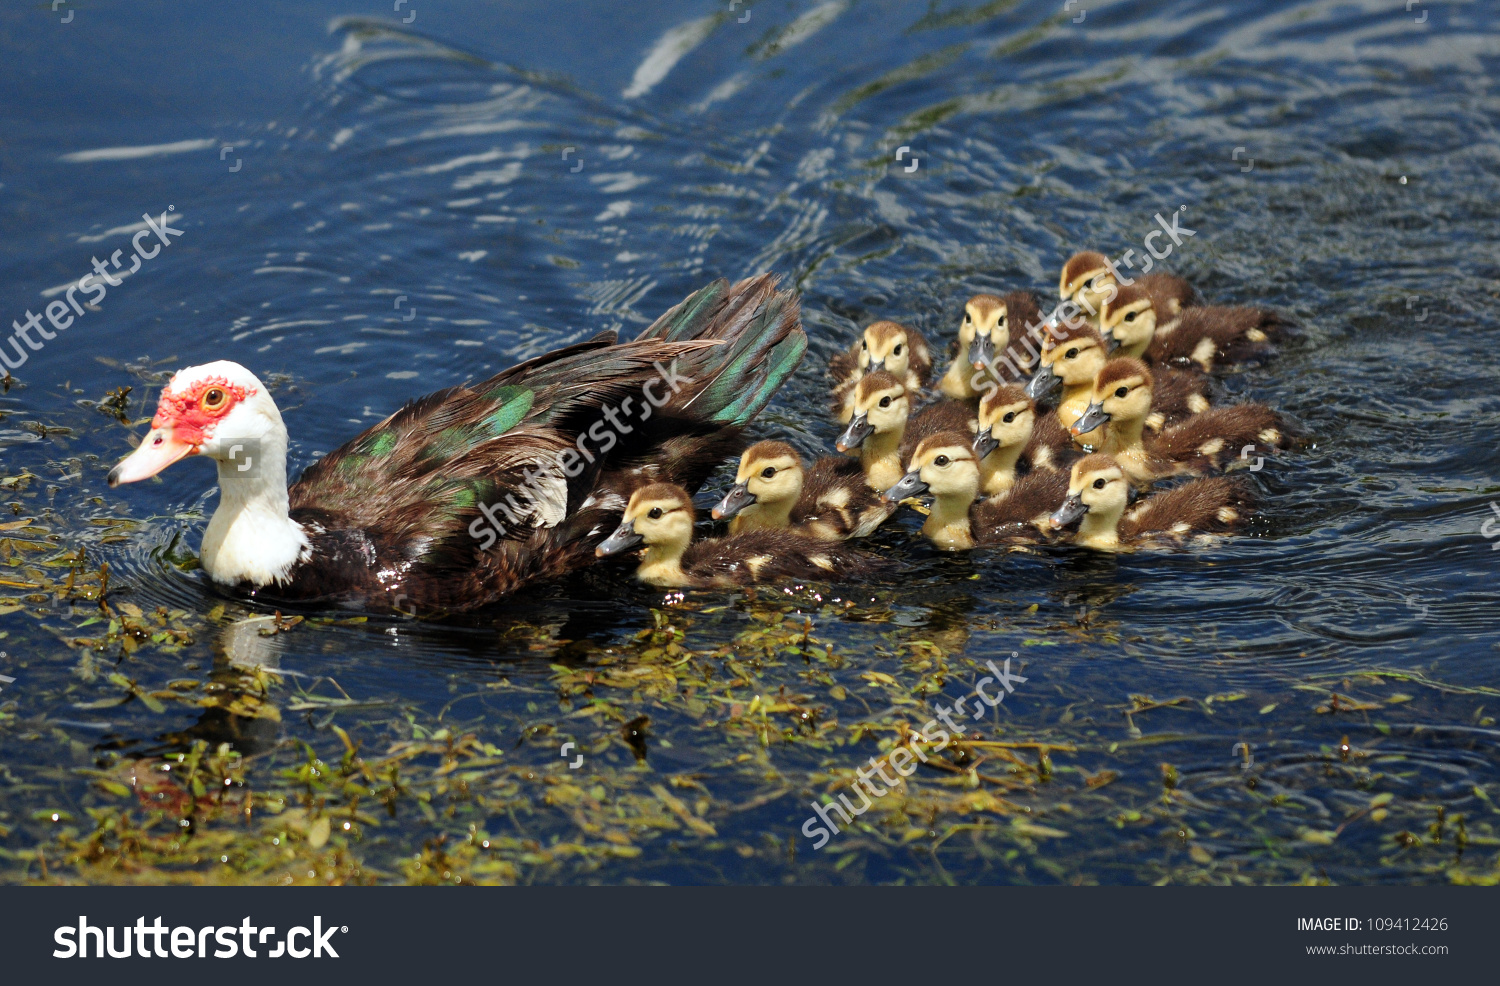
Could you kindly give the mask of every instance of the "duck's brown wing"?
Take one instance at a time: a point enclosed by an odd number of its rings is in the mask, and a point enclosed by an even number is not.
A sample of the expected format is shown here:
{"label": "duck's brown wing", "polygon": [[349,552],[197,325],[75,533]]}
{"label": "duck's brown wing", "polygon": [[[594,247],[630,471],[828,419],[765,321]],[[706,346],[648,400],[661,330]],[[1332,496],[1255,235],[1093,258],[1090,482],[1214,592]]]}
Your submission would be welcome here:
{"label": "duck's brown wing", "polygon": [[1196,472],[1222,468],[1238,459],[1250,460],[1280,447],[1283,442],[1283,428],[1276,413],[1263,404],[1245,403],[1205,411],[1161,432],[1154,437],[1148,436],[1146,443],[1149,450],[1156,457],[1185,466]]}
{"label": "duck's brown wing", "polygon": [[926,340],[916,329],[907,327],[907,337],[911,350],[908,362],[909,369],[916,377],[921,387],[925,389],[930,385],[933,378],[933,359],[931,350]]}
{"label": "duck's brown wing", "polygon": [[954,431],[967,435],[973,435],[977,429],[977,410],[970,402],[944,399],[927,405],[910,416],[904,433],[900,451],[903,464],[907,462],[919,443],[928,436],[946,431]]}
{"label": "duck's brown wing", "polygon": [[1190,481],[1174,488],[1153,494],[1131,509],[1122,518],[1118,530],[1123,539],[1130,540],[1165,534],[1179,537],[1198,532],[1218,533],[1228,531],[1247,517],[1253,510],[1249,488],[1231,477],[1215,476]]}
{"label": "duck's brown wing", "polygon": [[1153,307],[1158,314],[1159,322],[1164,323],[1174,319],[1184,309],[1194,306],[1198,303],[1197,292],[1189,282],[1178,276],[1159,272],[1138,277],[1138,282],[1151,299]]}
{"label": "duck's brown wing", "polygon": [[859,343],[855,342],[849,349],[836,353],[829,359],[828,372],[831,378],[840,386],[856,383],[861,375],[858,361]]}
{"label": "duck's brown wing", "polygon": [[971,524],[975,539],[978,543],[1002,543],[1012,541],[1034,541],[1044,539],[1048,517],[1058,508],[1067,497],[1069,481],[1068,472],[1039,470],[1020,477],[1006,493],[980,502],[971,510]]}
{"label": "duck's brown wing", "polygon": [[790,517],[801,533],[825,540],[837,540],[866,536],[893,514],[899,505],[885,501],[881,494],[869,487],[858,459],[841,456],[827,456],[817,460],[805,473],[803,493]]}
{"label": "duck's brown wing", "polygon": [[682,557],[682,569],[698,584],[704,586],[746,585],[794,580],[825,582],[843,582],[867,578],[887,566],[883,558],[834,542],[826,542],[784,531],[758,529],[720,538],[703,540],[692,543]]}
{"label": "duck's brown wing", "polygon": [[1009,343],[994,363],[1004,378],[1012,380],[1025,380],[1039,365],[1042,331],[1040,327],[1043,317],[1040,305],[1030,292],[1016,291],[1005,294]]}
{"label": "duck's brown wing", "polygon": [[853,395],[860,379],[856,376],[855,378],[835,386],[828,406],[833,416],[841,422],[846,422],[853,417]]}
{"label": "duck's brown wing", "polygon": [[1209,409],[1208,376],[1195,368],[1190,369],[1167,366],[1158,366],[1152,371],[1155,384],[1153,388],[1151,411],[1162,416],[1161,425],[1171,426]]}
{"label": "duck's brown wing", "polygon": [[1069,474],[1061,471],[1038,471],[1019,478],[1005,494],[986,499],[975,507],[976,517],[984,528],[1011,523],[1032,523],[1043,520],[1060,506],[1068,494]]}
{"label": "duck's brown wing", "polygon": [[1035,424],[1032,436],[1023,452],[1020,460],[1027,472],[1038,470],[1056,471],[1060,470],[1066,472],[1083,453],[1073,441],[1069,432],[1060,423],[1055,414],[1038,412],[1035,416]]}
{"label": "duck's brown wing", "polygon": [[1174,329],[1169,332],[1157,334],[1148,350],[1147,356],[1156,363],[1191,362],[1209,371],[1218,366],[1263,357],[1274,351],[1274,342],[1283,336],[1287,324],[1279,314],[1271,310],[1251,307],[1191,307],[1183,310]]}
{"label": "duck's brown wing", "polygon": [[806,345],[795,299],[764,274],[735,285],[717,281],[675,307],[634,342],[616,345],[599,338],[527,361],[477,385],[447,389],[413,402],[309,468],[290,490],[293,518],[313,525],[327,545],[356,545],[379,562],[361,572],[342,564],[325,567],[317,552],[287,594],[329,596],[362,592],[372,605],[409,606],[425,611],[464,609],[504,595],[527,581],[560,574],[593,562],[593,547],[615,527],[630,491],[648,482],[673,482],[694,491],[725,456],[738,451],[740,431],[798,364]]}

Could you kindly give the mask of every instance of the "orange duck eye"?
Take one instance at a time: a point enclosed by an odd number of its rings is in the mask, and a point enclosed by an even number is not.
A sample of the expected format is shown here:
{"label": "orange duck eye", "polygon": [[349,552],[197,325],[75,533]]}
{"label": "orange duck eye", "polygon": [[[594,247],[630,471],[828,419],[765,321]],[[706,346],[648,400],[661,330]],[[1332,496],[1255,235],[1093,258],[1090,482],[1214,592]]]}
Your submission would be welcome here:
{"label": "orange duck eye", "polygon": [[220,387],[210,387],[203,395],[200,402],[203,410],[210,412],[221,410],[227,402],[227,393]]}

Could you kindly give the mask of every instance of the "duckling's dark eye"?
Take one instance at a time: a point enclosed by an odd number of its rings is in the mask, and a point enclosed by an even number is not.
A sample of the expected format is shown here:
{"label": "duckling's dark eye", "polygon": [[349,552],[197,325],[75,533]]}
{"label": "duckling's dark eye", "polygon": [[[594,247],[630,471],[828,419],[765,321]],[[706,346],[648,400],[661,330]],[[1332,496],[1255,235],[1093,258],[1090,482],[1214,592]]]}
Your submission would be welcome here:
{"label": "duckling's dark eye", "polygon": [[769,466],[763,469],[761,474],[762,478],[769,479],[775,475],[776,469]]}
{"label": "duckling's dark eye", "polygon": [[948,457],[944,455],[940,455],[934,459],[934,465],[940,467],[944,467],[948,465],[950,461]]}
{"label": "duckling's dark eye", "polygon": [[1004,325],[1007,317],[1005,313],[1002,313],[999,317],[997,325]]}
{"label": "duckling's dark eye", "polygon": [[1010,423],[1015,419],[1016,413],[1012,411],[1005,414],[1002,420],[1006,423]]}
{"label": "duckling's dark eye", "polygon": [[964,323],[968,324],[972,322],[972,318],[971,314],[966,312],[964,318]]}
{"label": "duckling's dark eye", "polygon": [[1124,398],[1128,393],[1128,387],[1122,386],[1115,391],[1115,396],[1118,398]]}
{"label": "duckling's dark eye", "polygon": [[1125,315],[1124,321],[1128,322],[1132,322],[1136,319],[1137,313],[1135,312],[1130,312]]}
{"label": "duckling's dark eye", "polygon": [[1079,348],[1070,348],[1065,354],[1065,358],[1070,359],[1070,360],[1076,358],[1079,352]]}
{"label": "duckling's dark eye", "polygon": [[891,354],[897,356],[901,355],[902,350],[903,346],[899,344],[894,347]]}
{"label": "duckling's dark eye", "polygon": [[1093,484],[1093,488],[1098,489],[1102,489],[1105,487],[1106,483],[1105,479],[1101,478],[1095,480]]}
{"label": "duckling's dark eye", "polygon": [[204,409],[210,411],[216,410],[222,407],[226,400],[226,393],[221,389],[216,387],[208,389],[204,394],[201,402]]}
{"label": "duckling's dark eye", "polygon": [[861,350],[868,350],[868,342],[862,339],[861,346]]}
{"label": "duckling's dark eye", "polygon": [[652,519],[659,519],[663,514],[662,508],[658,507],[653,507],[648,513],[648,517]]}
{"label": "duckling's dark eye", "polygon": [[891,403],[891,398],[888,396],[886,396],[881,398],[879,405],[882,408],[888,408]]}

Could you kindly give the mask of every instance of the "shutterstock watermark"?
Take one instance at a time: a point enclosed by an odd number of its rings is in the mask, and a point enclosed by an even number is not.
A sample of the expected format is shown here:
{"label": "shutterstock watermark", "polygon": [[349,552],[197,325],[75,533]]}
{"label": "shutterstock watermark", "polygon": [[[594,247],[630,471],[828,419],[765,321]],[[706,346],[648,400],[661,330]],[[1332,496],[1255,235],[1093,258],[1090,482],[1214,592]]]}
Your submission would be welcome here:
{"label": "shutterstock watermark", "polygon": [[[858,808],[844,793],[825,804],[811,802],[814,814],[805,820],[801,830],[805,836],[815,840],[813,850],[822,849],[841,829],[831,816],[835,812],[847,827],[878,799],[900,784],[900,779],[887,776],[884,767],[891,766],[902,779],[915,773],[918,761],[927,763],[930,753],[940,752],[953,742],[949,730],[962,737],[966,727],[954,718],[955,713],[969,715],[972,720],[979,720],[992,708],[1000,705],[1008,694],[1014,691],[1014,683],[1025,683],[1028,678],[1011,674],[1011,659],[1018,656],[1013,651],[1001,670],[991,659],[986,662],[994,677],[986,676],[977,682],[972,693],[961,697],[951,709],[938,702],[934,706],[935,718],[930,720],[904,745],[896,746],[882,758],[869,758],[869,768],[855,768],[857,781],[849,786],[862,802]],[[875,777],[889,786],[882,788],[874,782]],[[965,708],[971,699],[974,706],[972,713]],[[995,686],[993,694],[987,689],[993,682]]]}
{"label": "shutterstock watermark", "polygon": [[[108,287],[118,287],[126,276],[136,273],[141,268],[143,260],[153,260],[164,247],[172,244],[171,236],[182,236],[184,231],[170,227],[169,223],[177,217],[171,214],[175,207],[170,205],[157,221],[148,214],[143,214],[144,227],[136,231],[130,242],[136,252],[131,254],[132,265],[128,268],[122,266],[123,249],[113,251],[108,264],[92,256],[93,272],[84,275],[76,282],[55,290],[67,300],[52,300],[44,308],[45,317],[56,332],[50,331],[42,325],[42,315],[32,313],[28,307],[24,325],[19,319],[13,320],[14,333],[8,340],[18,358],[14,363],[10,360],[4,345],[0,342],[0,360],[9,370],[19,369],[28,359],[31,351],[40,351],[46,342],[56,338],[56,334],[71,326],[76,317],[82,317],[87,311],[74,295],[81,292],[90,296],[86,304],[95,309],[107,294]],[[151,241],[149,253],[141,241],[154,233],[160,244]],[[36,341],[31,336],[32,331],[38,333],[43,341]]]}
{"label": "shutterstock watermark", "polygon": [[[1480,526],[1479,530],[1482,536],[1487,539],[1500,539],[1500,525],[1496,525],[1500,518],[1500,502],[1490,502],[1489,507],[1496,514],[1496,519],[1486,519]],[[1500,540],[1494,540],[1491,550],[1500,550]]]}
{"label": "shutterstock watermark", "polygon": [[[1180,219],[1187,206],[1182,206],[1166,219],[1159,212],[1153,217],[1160,228],[1153,228],[1142,237],[1143,253],[1138,256],[1134,248],[1128,249],[1116,260],[1104,259],[1115,281],[1104,289],[1105,296],[1101,305],[1113,299],[1118,294],[1117,286],[1128,286],[1136,282],[1121,271],[1121,265],[1139,275],[1149,274],[1158,261],[1164,260],[1197,231],[1181,226]],[[1085,313],[1093,318],[1100,313],[1085,296],[1080,300],[1064,300],[1047,315],[1027,326],[1020,346],[1033,364],[1039,359],[1046,330],[1049,325],[1072,321]],[[1013,379],[1024,378],[1027,368],[1018,366],[1008,353],[1000,351],[996,351],[987,362],[977,367],[970,381],[970,387],[987,395],[997,389],[1004,381],[997,368],[997,362],[1005,364]],[[1164,235],[1172,241],[1163,245],[1158,242]],[[1137,259],[1142,262],[1139,271],[1134,263]]]}
{"label": "shutterstock watermark", "polygon": [[166,927],[158,915],[150,926],[139,916],[134,926],[121,926],[121,947],[116,949],[115,928],[92,926],[86,916],[79,916],[77,926],[66,925],[55,928],[54,941],[60,947],[51,952],[55,958],[168,958],[208,958],[210,943],[215,946],[211,957],[230,958],[240,955],[249,958],[303,958],[340,957],[330,942],[335,933],[348,933],[348,926],[335,924],[324,927],[321,916],[314,916],[312,928],[296,925],[287,931],[284,940],[275,940],[276,926],[257,927],[245,916],[240,926],[206,926],[196,929],[189,926]]}
{"label": "shutterstock watermark", "polygon": [[[517,525],[534,518],[549,524],[560,521],[566,509],[567,495],[566,479],[577,477],[600,456],[607,454],[624,436],[632,433],[636,425],[647,420],[684,385],[693,383],[692,378],[677,373],[677,359],[669,366],[653,363],[659,377],[642,384],[640,402],[628,394],[618,406],[605,404],[600,418],[578,436],[574,447],[554,454],[552,461],[523,469],[524,481],[520,489],[508,492],[500,502],[478,504],[482,517],[475,519],[468,528],[471,536],[481,541],[480,551],[488,550],[508,532],[507,524]],[[666,390],[659,395],[655,389],[664,383]]]}

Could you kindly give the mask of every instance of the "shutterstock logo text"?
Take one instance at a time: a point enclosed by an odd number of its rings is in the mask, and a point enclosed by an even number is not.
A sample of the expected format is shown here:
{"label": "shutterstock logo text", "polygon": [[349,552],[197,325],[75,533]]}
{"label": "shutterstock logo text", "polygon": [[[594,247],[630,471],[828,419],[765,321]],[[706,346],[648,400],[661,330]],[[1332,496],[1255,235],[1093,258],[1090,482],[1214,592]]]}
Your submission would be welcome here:
{"label": "shutterstock logo text", "polygon": [[169,958],[232,958],[237,956],[274,958],[339,957],[331,943],[334,933],[348,933],[348,926],[332,925],[325,928],[321,916],[314,916],[312,927],[294,926],[280,939],[274,926],[256,927],[247,915],[239,926],[165,927],[159,915],[149,927],[144,917],[138,917],[134,926],[119,927],[120,945],[116,945],[116,928],[91,926],[85,916],[80,916],[76,926],[66,925],[55,929],[54,940],[60,946],[51,953],[57,958]]}

